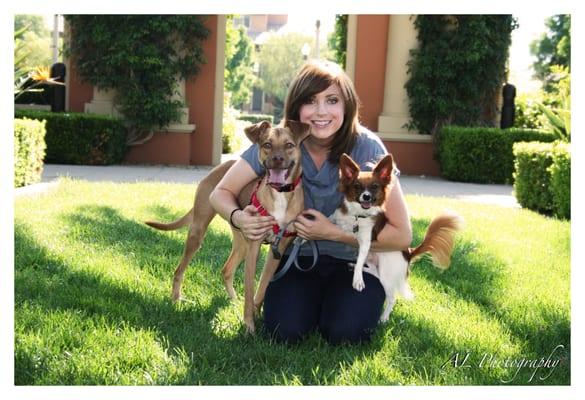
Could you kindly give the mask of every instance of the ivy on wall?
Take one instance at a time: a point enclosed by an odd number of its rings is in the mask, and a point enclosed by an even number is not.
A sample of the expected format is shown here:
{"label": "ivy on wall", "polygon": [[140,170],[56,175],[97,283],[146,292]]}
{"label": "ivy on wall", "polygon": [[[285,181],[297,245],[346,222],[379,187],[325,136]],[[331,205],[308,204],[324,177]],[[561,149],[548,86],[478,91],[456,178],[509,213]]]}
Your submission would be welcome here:
{"label": "ivy on wall", "polygon": [[347,38],[348,14],[339,14],[335,16],[335,21],[334,30],[331,34],[328,39],[329,48],[333,50],[335,61],[344,68],[346,67]]}
{"label": "ivy on wall", "polygon": [[418,34],[419,47],[411,51],[411,57],[408,65],[409,79],[405,87],[409,97],[410,120],[407,128],[426,134],[433,134],[446,124],[455,124],[465,126],[494,126],[497,109],[497,96],[506,77],[506,68],[511,40],[511,32],[517,27],[515,19],[510,15],[417,15],[414,21]]}
{"label": "ivy on wall", "polygon": [[181,108],[185,106],[181,101],[171,98],[177,91],[176,77],[187,79],[197,74],[205,60],[202,43],[209,36],[209,30],[204,24],[204,17],[188,15],[73,15],[65,17],[71,29],[70,39],[65,45],[65,54],[72,59],[82,80],[102,89],[112,89],[116,90],[115,104],[127,121],[131,133],[130,142],[136,142],[139,137],[150,134],[155,130],[167,126],[181,117]]}

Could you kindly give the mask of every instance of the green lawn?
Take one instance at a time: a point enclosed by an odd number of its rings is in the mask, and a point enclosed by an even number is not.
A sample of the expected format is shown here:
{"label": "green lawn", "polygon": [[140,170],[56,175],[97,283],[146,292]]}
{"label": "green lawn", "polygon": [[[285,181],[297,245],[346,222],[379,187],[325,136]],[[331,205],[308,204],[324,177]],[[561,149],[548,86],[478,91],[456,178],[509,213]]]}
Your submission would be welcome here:
{"label": "green lawn", "polygon": [[[88,183],[63,179],[57,188],[43,195],[15,199],[15,384],[20,385],[89,385],[100,384],[309,385],[569,385],[570,377],[570,223],[547,218],[529,211],[468,203],[449,199],[407,196],[417,244],[431,218],[446,208],[455,210],[467,220],[464,232],[459,236],[451,268],[443,273],[431,267],[425,259],[415,265],[409,280],[417,298],[412,302],[399,301],[388,324],[380,326],[370,344],[330,346],[316,333],[295,347],[274,343],[264,338],[246,336],[241,321],[242,301],[230,304],[219,273],[229,250],[230,238],[227,223],[216,217],[204,245],[185,276],[184,295],[190,300],[174,306],[170,301],[171,276],[182,252],[186,231],[158,232],[142,224],[145,219],[171,220],[183,214],[192,205],[193,185]],[[243,294],[242,270],[237,273],[236,290]]]}

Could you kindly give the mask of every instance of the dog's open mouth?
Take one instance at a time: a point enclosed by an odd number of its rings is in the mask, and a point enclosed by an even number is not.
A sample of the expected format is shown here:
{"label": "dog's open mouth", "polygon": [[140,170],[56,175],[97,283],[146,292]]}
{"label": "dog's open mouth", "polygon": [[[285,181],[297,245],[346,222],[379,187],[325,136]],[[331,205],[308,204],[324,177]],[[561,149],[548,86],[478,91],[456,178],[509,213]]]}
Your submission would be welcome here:
{"label": "dog's open mouth", "polygon": [[285,186],[290,173],[289,169],[268,169],[268,178],[267,183],[273,187],[278,188]]}
{"label": "dog's open mouth", "polygon": [[276,189],[285,188],[287,185],[287,181],[293,169],[295,163],[293,160],[287,168],[271,168],[269,163],[264,163],[267,173],[267,183],[271,186]]}
{"label": "dog's open mouth", "polygon": [[371,208],[372,204],[371,202],[365,201],[361,201],[360,204],[362,208],[366,210]]}

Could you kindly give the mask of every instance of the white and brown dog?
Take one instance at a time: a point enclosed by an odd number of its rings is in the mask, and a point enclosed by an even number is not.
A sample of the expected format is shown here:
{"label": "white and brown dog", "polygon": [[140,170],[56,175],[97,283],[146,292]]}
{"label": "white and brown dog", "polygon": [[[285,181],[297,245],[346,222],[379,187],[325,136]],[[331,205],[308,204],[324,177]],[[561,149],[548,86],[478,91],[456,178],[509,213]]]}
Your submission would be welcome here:
{"label": "white and brown dog", "polygon": [[379,278],[386,294],[386,306],[380,319],[381,323],[387,321],[395,303],[397,293],[406,299],[412,299],[413,295],[407,280],[409,265],[416,259],[427,253],[431,255],[434,266],[443,269],[448,268],[454,241],[454,234],[460,227],[462,221],[459,216],[452,214],[443,214],[433,219],[428,228],[422,243],[417,248],[410,248],[403,251],[369,252],[371,243],[385,225],[386,219],[383,208],[387,191],[391,190],[393,179],[394,163],[391,155],[386,155],[375,167],[372,172],[360,171],[360,167],[347,155],[343,154],[340,159],[340,180],[339,189],[344,195],[343,204],[330,216],[331,221],[343,228],[347,232],[354,234],[359,244],[358,258],[354,267],[353,286],[358,291],[364,290],[363,270],[366,263]]}
{"label": "white and brown dog", "polygon": [[[224,284],[229,296],[233,299],[236,295],[233,285],[235,271],[238,265],[245,259],[244,290],[244,320],[248,332],[254,332],[254,311],[263,301],[265,291],[279,263],[278,255],[283,253],[295,234],[293,224],[268,254],[257,291],[254,298],[255,274],[261,243],[272,243],[275,238],[302,211],[304,207],[304,194],[301,182],[302,173],[300,144],[310,133],[309,125],[291,120],[286,127],[272,127],[269,122],[264,121],[244,129],[248,138],[259,145],[259,159],[266,169],[265,176],[247,185],[238,196],[238,202],[241,209],[252,203],[261,215],[273,215],[277,222],[264,240],[250,241],[237,229],[232,226],[233,239],[231,252],[222,269]],[[189,224],[189,230],[183,256],[174,274],[172,297],[174,302],[181,298],[181,287],[186,269],[194,255],[200,247],[208,226],[216,213],[208,201],[212,191],[235,161],[232,160],[217,166],[198,184],[193,208],[182,217],[172,223],[146,222],[149,226],[161,230],[174,230]]]}

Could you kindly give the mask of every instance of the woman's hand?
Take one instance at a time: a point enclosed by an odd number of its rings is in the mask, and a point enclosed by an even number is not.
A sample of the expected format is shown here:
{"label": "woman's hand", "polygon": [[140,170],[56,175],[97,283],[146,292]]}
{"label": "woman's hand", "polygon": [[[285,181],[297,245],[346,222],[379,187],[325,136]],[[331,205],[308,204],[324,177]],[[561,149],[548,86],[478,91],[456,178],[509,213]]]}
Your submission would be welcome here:
{"label": "woman's hand", "polygon": [[298,235],[302,238],[308,240],[327,240],[347,242],[348,240],[351,242],[353,238],[351,235],[347,235],[343,230],[329,220],[325,215],[318,211],[313,209],[307,209],[298,215],[294,225]]}
{"label": "woman's hand", "polygon": [[237,228],[239,228],[246,238],[252,241],[262,240],[271,229],[276,222],[273,216],[261,216],[253,205],[249,205],[242,210],[235,212],[232,217],[232,221]]}

